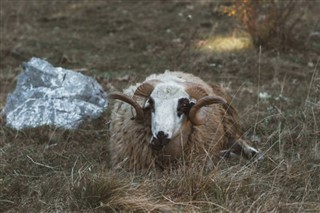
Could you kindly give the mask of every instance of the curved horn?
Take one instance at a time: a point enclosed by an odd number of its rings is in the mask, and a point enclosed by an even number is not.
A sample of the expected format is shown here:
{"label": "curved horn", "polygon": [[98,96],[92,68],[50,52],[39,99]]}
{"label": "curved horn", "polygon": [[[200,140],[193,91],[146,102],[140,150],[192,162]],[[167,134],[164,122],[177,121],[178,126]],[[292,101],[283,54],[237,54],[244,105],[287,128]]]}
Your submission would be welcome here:
{"label": "curved horn", "polygon": [[183,84],[185,84],[185,89],[186,91],[190,96],[191,97],[197,100],[203,97],[208,96],[208,93],[199,85],[194,83],[190,83],[188,82]]}
{"label": "curved horn", "polygon": [[162,81],[156,80],[150,80],[148,81],[147,81],[141,84],[136,90],[134,94],[134,96],[136,96],[149,97],[153,90],[156,85]]}
{"label": "curved horn", "polygon": [[136,116],[135,120],[139,120],[140,121],[144,119],[144,113],[142,107],[134,100],[130,97],[120,92],[111,92],[113,93],[109,93],[108,98],[111,99],[117,99],[125,102],[129,104],[134,107],[134,108],[136,112]]}
{"label": "curved horn", "polygon": [[203,124],[204,120],[203,116],[199,113],[199,111],[202,107],[213,104],[219,104],[223,105],[224,109],[225,107],[227,111],[229,107],[229,105],[226,100],[220,97],[216,96],[205,96],[198,100],[196,104],[195,105],[191,107],[189,114],[189,118],[192,124],[195,125],[199,125]]}

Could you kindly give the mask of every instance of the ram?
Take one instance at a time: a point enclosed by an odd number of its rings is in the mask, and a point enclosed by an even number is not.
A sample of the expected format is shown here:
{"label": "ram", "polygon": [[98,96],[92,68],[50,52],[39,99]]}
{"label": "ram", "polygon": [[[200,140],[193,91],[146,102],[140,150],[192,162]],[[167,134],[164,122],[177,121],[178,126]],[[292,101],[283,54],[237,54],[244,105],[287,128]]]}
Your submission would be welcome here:
{"label": "ram", "polygon": [[122,92],[113,92],[109,94],[109,99],[118,99],[112,109],[110,128],[110,143],[111,165],[116,168],[123,168],[136,171],[157,168],[163,169],[169,166],[186,165],[184,166],[204,165],[211,168],[221,155],[228,156],[232,154],[241,155],[248,158],[259,155],[258,151],[243,140],[237,112],[231,105],[232,98],[220,87],[215,85],[209,85],[199,78],[191,74],[167,71],[162,74],[154,74],[146,78],[144,82],[130,87]]}

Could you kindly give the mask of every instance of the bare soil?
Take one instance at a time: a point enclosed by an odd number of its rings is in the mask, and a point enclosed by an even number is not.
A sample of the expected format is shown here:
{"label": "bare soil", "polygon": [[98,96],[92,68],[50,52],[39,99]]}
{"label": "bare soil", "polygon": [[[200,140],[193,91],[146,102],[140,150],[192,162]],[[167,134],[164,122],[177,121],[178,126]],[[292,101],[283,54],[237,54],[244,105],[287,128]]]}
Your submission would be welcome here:
{"label": "bare soil", "polygon": [[6,126],[4,115],[0,121],[0,212],[205,212],[320,212],[320,77],[319,70],[320,44],[319,40],[320,24],[319,16],[320,6],[319,1],[311,1],[304,6],[306,11],[296,34],[297,42],[285,50],[256,48],[251,45],[242,26],[232,17],[228,17],[221,12],[221,7],[230,5],[230,1],[197,0],[151,0],[71,1],[53,0],[49,1],[31,0],[0,0],[0,110],[4,107],[8,93],[14,90],[17,76],[21,71],[21,64],[33,57],[44,58],[52,64],[82,72],[97,79],[106,91],[123,89],[133,83],[141,81],[148,75],[166,70],[180,70],[197,75],[209,82],[223,85],[234,98],[234,104],[239,112],[245,133],[245,137],[253,139],[265,156],[264,161],[222,160],[210,174],[197,174],[187,168],[142,176],[126,172],[116,172],[109,166],[107,145],[109,136],[108,127],[108,112],[95,121],[85,124],[76,130],[64,130],[51,127],[42,127],[20,131],[13,130]]}

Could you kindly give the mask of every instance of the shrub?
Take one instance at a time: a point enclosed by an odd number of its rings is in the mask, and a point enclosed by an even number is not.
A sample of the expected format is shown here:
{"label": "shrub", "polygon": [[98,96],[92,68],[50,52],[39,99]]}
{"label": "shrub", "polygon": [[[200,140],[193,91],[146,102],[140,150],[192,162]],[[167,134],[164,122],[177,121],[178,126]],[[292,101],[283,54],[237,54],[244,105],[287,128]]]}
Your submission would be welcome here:
{"label": "shrub", "polygon": [[290,46],[297,45],[297,39],[294,32],[299,25],[307,7],[305,5],[306,1],[284,0],[243,0],[232,0],[231,6],[223,8],[223,12],[229,16],[236,17],[239,22],[243,25],[250,35],[253,43],[255,47],[261,47],[268,49],[272,49],[276,47],[282,49],[286,49]]}

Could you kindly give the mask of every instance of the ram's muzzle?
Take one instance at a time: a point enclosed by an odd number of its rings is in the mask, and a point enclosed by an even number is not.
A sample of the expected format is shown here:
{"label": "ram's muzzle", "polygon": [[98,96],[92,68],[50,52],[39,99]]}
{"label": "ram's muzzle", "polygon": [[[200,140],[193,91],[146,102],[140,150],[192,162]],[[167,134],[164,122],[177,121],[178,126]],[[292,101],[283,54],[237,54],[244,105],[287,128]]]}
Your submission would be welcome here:
{"label": "ram's muzzle", "polygon": [[153,150],[159,151],[170,142],[170,138],[169,140],[168,135],[161,131],[156,135],[156,137],[152,136],[154,137],[151,138],[150,145]]}

